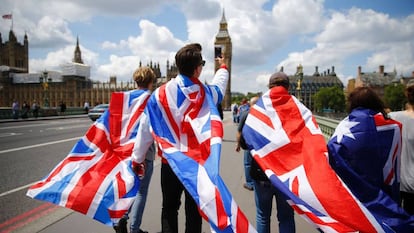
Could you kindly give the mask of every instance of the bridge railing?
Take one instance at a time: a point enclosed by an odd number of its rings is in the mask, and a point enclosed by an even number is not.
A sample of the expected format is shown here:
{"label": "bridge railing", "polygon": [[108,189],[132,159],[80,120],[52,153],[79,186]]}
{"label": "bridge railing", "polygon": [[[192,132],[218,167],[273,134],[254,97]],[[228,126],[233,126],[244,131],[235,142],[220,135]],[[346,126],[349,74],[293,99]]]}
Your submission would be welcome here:
{"label": "bridge railing", "polygon": [[315,118],[321,130],[325,137],[326,141],[330,140],[329,139],[333,134],[336,128],[340,121],[338,120],[333,119],[321,116],[315,115]]}

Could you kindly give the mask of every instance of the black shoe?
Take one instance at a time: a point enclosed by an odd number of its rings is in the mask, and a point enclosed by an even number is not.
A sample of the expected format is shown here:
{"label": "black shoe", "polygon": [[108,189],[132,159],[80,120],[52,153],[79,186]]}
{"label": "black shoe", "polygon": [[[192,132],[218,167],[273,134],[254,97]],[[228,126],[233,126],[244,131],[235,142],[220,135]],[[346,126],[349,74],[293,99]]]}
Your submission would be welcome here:
{"label": "black shoe", "polygon": [[118,223],[119,224],[113,227],[116,233],[128,233],[127,228],[127,220],[123,218],[121,218]]}
{"label": "black shoe", "polygon": [[145,231],[141,229],[140,228],[139,233],[148,233],[148,231]]}
{"label": "black shoe", "polygon": [[253,191],[254,188],[246,183],[243,185],[244,188],[248,190]]}

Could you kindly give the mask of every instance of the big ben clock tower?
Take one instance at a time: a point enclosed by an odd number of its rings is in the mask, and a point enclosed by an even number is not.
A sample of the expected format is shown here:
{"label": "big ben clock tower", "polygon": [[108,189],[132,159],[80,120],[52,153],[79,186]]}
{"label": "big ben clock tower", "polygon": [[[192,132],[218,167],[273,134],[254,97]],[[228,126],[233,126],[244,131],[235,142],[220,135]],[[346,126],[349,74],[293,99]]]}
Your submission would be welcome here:
{"label": "big ben clock tower", "polygon": [[[224,54],[225,62],[227,65],[229,73],[229,77],[226,89],[224,95],[225,93],[224,98],[222,102],[223,109],[229,109],[231,105],[231,70],[232,50],[232,46],[231,39],[228,32],[227,27],[227,23],[225,18],[224,9],[223,11],[222,18],[221,18],[219,31],[217,35],[216,36],[214,45],[215,47],[215,51],[221,51],[222,56]],[[219,68],[218,62],[215,62],[215,70],[216,72]]]}

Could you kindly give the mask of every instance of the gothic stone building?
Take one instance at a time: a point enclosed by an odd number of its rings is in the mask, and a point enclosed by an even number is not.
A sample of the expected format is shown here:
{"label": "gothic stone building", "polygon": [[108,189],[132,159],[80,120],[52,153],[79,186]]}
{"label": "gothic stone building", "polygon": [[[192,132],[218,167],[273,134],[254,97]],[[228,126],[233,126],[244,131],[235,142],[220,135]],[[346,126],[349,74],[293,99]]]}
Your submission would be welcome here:
{"label": "gothic stone building", "polygon": [[[320,88],[337,86],[343,89],[344,85],[336,75],[334,66],[332,66],[332,69],[328,69],[320,74],[318,70],[318,66],[315,67],[315,72],[311,75],[304,75],[302,65],[298,65],[295,75],[289,76],[290,85],[289,89],[289,93],[295,96],[311,110],[315,110],[314,109],[313,95],[317,93]],[[283,71],[283,66],[280,70]]]}
{"label": "gothic stone building", "polygon": [[[2,47],[0,73],[0,107],[10,107],[15,99],[21,104],[25,102],[30,105],[36,102],[43,108],[57,108],[62,101],[69,107],[82,107],[87,100],[91,106],[101,103],[109,103],[112,92],[117,91],[125,91],[137,88],[136,83],[132,81],[118,83],[115,77],[110,77],[108,82],[99,82],[90,80],[90,67],[83,63],[81,52],[79,45],[79,38],[77,41],[72,62],[61,65],[62,71],[45,71],[38,73],[28,73],[28,40],[26,34],[24,40],[24,45],[20,45],[11,30],[9,42],[2,43]],[[167,61],[167,76],[161,78],[160,65],[151,63],[146,66],[152,67],[157,77],[157,82],[155,86],[159,86],[163,82],[176,76],[177,72],[175,65],[170,65]],[[139,66],[143,66],[140,61]]]}

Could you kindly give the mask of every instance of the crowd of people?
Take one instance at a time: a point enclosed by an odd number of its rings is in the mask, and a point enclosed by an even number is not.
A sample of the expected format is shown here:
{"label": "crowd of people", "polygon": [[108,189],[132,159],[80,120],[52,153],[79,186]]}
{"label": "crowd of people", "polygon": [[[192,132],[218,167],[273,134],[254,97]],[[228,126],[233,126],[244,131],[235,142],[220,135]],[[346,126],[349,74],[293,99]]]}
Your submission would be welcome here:
{"label": "crowd of people", "polygon": [[20,108],[20,106],[19,101],[15,100],[14,100],[12,104],[12,115],[13,119],[18,119],[21,117],[22,119],[26,119],[30,117],[30,115],[35,118],[36,118],[39,116],[39,112],[40,108],[39,104],[38,104],[35,99],[30,107],[30,104],[25,101],[23,103]]}
{"label": "crowd of people", "polygon": [[[414,175],[414,170],[409,168],[413,165],[414,158],[413,137],[414,116],[413,111],[414,101],[413,96],[414,84],[408,83],[406,92],[408,102],[406,111],[386,113],[384,103],[369,87],[356,88],[348,97],[348,110],[349,114],[341,124],[327,145],[329,160],[332,168],[345,183],[351,187],[363,184],[371,187],[367,193],[354,193],[364,203],[378,192],[385,198],[395,202],[409,214],[413,215]],[[170,121],[171,117],[167,111],[161,111],[157,107],[166,105],[158,93],[148,101],[145,114],[140,123],[141,125],[132,157],[133,170],[147,181],[141,187],[144,193],[138,193],[137,200],[129,212],[133,217],[130,232],[147,232],[139,228],[153,166],[147,163],[147,157],[150,152],[152,161],[156,143],[158,155],[162,157],[161,176],[162,200],[161,226],[162,232],[178,232],[177,214],[181,204],[181,195],[185,194],[185,232],[201,232],[202,217],[194,200],[178,178],[168,162],[163,156],[163,141],[157,139],[168,136],[159,126],[159,121]],[[272,199],[276,199],[277,218],[279,225],[279,232],[295,232],[294,212],[288,197],[272,184],[261,166],[256,162],[251,153],[252,148],[243,141],[243,129],[250,110],[258,101],[263,101],[258,95],[249,100],[243,99],[239,104],[235,103],[231,106],[233,124],[237,124],[236,147],[237,152],[243,150],[243,162],[245,178],[244,188],[254,192],[256,207],[256,228],[259,233],[271,232],[270,226],[272,210]],[[174,79],[160,87],[163,93],[178,92],[178,96],[183,95],[182,103],[175,113],[182,121],[175,121],[176,132],[190,148],[194,139],[193,126],[184,120],[188,113],[200,111],[203,106],[204,98],[208,98],[214,102],[216,107],[221,107],[218,96],[222,95],[227,81],[228,75],[223,58],[217,58],[220,67],[215,76],[211,85],[202,84],[198,79],[204,65],[199,44],[189,44],[180,49],[176,55],[176,63],[179,70],[178,76]],[[392,125],[396,133],[390,138],[382,138],[380,143],[354,143],[355,149],[351,151],[340,149],[344,142],[338,139],[342,134],[340,126],[345,125],[349,119],[356,120],[368,120],[370,124]],[[269,79],[269,89],[272,93],[271,98],[283,98],[288,95],[289,80],[287,75],[282,72],[276,72]],[[393,143],[398,147],[402,145],[402,154],[397,148],[392,155],[382,153],[383,145]],[[370,137],[379,137],[383,136],[370,126],[360,129]],[[126,224],[127,217],[124,217],[115,228],[117,232],[127,233]],[[376,151],[367,157],[361,158],[361,154],[369,150]],[[391,167],[389,175],[384,178],[384,169],[387,165]],[[189,153],[189,148],[175,148],[183,153]],[[354,184],[352,178],[359,177],[359,183]],[[373,167],[372,162],[376,160],[382,161]],[[398,142],[398,137],[402,135],[402,141]],[[157,124],[150,120],[157,119]],[[380,204],[373,204],[377,209]],[[222,110],[218,108],[222,118]],[[399,167],[401,163],[401,177]],[[390,177],[395,178],[389,182]],[[276,136],[273,140],[279,140]]]}
{"label": "crowd of people", "polygon": [[[327,166],[320,168],[330,170],[325,174],[333,174],[359,202],[378,222],[375,229],[389,228],[396,232],[414,232],[414,124],[414,80],[408,83],[405,90],[407,102],[405,111],[386,113],[384,103],[374,91],[368,87],[355,88],[348,96],[348,115],[338,126],[328,142],[320,141],[322,135],[309,109],[288,92],[289,78],[284,72],[276,72],[269,77],[268,91],[261,96],[255,96],[249,100],[245,99],[231,106],[232,120],[237,127],[235,152],[243,151],[243,163],[245,180],[243,187],[253,192],[256,209],[256,228],[258,233],[271,233],[272,204],[275,199],[279,233],[296,233],[294,210],[302,214],[303,206],[309,206],[309,218],[319,227],[324,218],[318,219],[315,203],[306,203],[308,196],[303,200],[295,197],[301,196],[298,181],[286,179],[293,170],[301,176],[296,160],[313,160],[297,155],[304,154],[312,157],[312,148],[302,146],[306,144],[311,147],[316,143],[323,144],[323,155]],[[196,199],[179,173],[193,174],[195,168],[178,166],[171,156],[183,156],[191,159],[204,166],[209,157],[221,150],[221,146],[215,147],[218,138],[223,138],[223,116],[221,105],[229,76],[224,56],[215,58],[219,68],[215,73],[211,84],[203,84],[199,79],[205,64],[200,43],[192,43],[180,48],[174,57],[179,72],[176,77],[154,90],[155,73],[148,67],[140,67],[132,75],[137,85],[143,105],[132,153],[130,168],[140,180],[140,185],[131,207],[114,226],[115,233],[128,233],[127,224],[130,220],[129,233],[147,233],[141,226],[156,154],[161,157],[161,181],[162,203],[160,225],[162,233],[202,233],[202,218],[209,218],[199,205],[205,204]],[[21,113],[25,118],[30,110],[36,118],[39,108],[35,100],[31,106],[23,102]],[[179,230],[177,214],[184,199],[185,221],[184,230]],[[365,232],[357,225],[343,225],[339,223],[332,227],[348,231]],[[16,101],[12,104],[13,116],[18,118],[21,105]],[[256,138],[247,133],[256,125],[260,125],[260,134],[255,134]],[[211,224],[211,229],[234,227],[226,225],[213,225],[213,220],[207,219]],[[67,106],[61,101],[60,111],[63,115]],[[88,111],[89,103],[85,101],[84,110]],[[208,166],[216,166],[213,170],[218,169],[219,164],[213,163]],[[298,124],[307,130],[298,129]],[[268,121],[271,117],[278,121]],[[281,129],[277,134],[275,128]],[[273,169],[273,164],[279,168]],[[308,169],[303,165],[302,170]]]}

